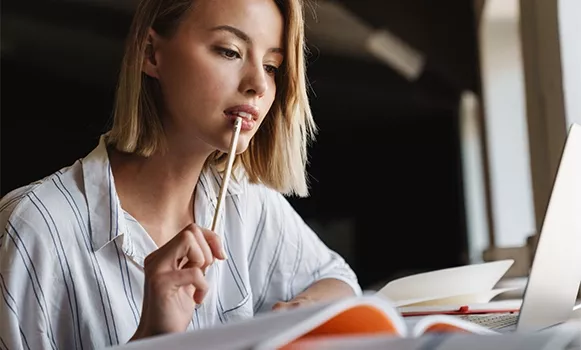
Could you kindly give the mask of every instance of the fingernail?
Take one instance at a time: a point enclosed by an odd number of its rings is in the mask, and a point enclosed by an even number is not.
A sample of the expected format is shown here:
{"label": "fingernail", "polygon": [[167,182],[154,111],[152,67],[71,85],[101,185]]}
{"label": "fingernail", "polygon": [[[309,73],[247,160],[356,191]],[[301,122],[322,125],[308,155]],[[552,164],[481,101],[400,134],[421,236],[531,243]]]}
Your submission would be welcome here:
{"label": "fingernail", "polygon": [[224,258],[224,260],[227,260],[228,258],[225,250],[223,246],[222,248],[222,255]]}
{"label": "fingernail", "polygon": [[[206,267],[203,271],[205,272],[208,269],[215,263],[216,259],[214,257],[212,260]],[[205,276],[205,273],[204,274]]]}

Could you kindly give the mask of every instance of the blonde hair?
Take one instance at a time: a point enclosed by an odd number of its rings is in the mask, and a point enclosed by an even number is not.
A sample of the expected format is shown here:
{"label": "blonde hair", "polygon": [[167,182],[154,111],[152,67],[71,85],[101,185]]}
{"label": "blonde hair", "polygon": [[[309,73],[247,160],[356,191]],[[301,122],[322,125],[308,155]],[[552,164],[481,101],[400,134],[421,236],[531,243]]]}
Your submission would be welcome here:
{"label": "blonde hair", "polygon": [[[310,142],[314,140],[317,128],[312,115],[308,99],[306,78],[303,0],[274,0],[281,11],[285,22],[284,45],[285,59],[276,76],[277,91],[272,107],[244,153],[237,156],[236,165],[242,165],[250,183],[261,183],[287,195],[308,196],[308,184],[306,168],[308,159],[307,148]],[[142,0],[138,6],[132,22],[127,40],[115,98],[112,127],[108,134],[108,143],[120,151],[147,157],[158,151],[164,152],[167,144],[159,114],[163,107],[158,81],[142,72],[142,63],[145,58],[148,34],[151,27],[158,35],[170,37],[176,29],[181,19],[195,0]],[[224,152],[215,151],[205,163],[222,170],[226,159]]]}

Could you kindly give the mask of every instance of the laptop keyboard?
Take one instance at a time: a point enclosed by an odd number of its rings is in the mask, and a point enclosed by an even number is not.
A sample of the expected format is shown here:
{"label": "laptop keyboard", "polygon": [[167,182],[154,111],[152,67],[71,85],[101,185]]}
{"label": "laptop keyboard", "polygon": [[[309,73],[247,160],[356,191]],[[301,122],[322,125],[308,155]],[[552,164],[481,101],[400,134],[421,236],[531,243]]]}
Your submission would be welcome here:
{"label": "laptop keyboard", "polygon": [[515,326],[517,322],[518,317],[518,313],[501,313],[499,314],[475,315],[466,315],[458,316],[459,318],[482,326],[493,330],[497,330],[508,327]]}

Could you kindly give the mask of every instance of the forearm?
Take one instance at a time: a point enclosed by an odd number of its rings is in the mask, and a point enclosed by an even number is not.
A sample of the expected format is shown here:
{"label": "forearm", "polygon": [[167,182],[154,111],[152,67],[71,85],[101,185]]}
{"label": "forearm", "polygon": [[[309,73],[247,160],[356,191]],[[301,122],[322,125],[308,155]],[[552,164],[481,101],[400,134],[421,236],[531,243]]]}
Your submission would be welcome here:
{"label": "forearm", "polygon": [[307,299],[315,302],[324,301],[329,301],[342,298],[354,296],[355,293],[352,287],[343,281],[333,278],[325,278],[314,283],[300,294],[295,297],[295,299]]}

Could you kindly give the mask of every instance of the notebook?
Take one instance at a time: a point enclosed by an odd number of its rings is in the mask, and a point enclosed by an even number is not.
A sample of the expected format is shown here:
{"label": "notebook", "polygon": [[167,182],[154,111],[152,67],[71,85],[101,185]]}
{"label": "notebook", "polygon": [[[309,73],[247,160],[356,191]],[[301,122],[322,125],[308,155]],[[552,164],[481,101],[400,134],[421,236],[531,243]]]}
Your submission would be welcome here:
{"label": "notebook", "polygon": [[514,263],[512,259],[503,260],[481,263],[452,267],[405,276],[391,281],[377,291],[377,294],[387,298],[395,305],[401,309],[410,309],[414,307],[427,307],[487,303],[495,297],[502,293],[515,289],[516,288],[494,288]]}
{"label": "notebook", "polygon": [[562,323],[570,319],[575,305],[581,280],[581,126],[573,122],[569,130],[543,223],[532,265],[519,312],[506,314],[468,315],[458,317],[504,332],[520,331],[524,332],[537,331]]}

